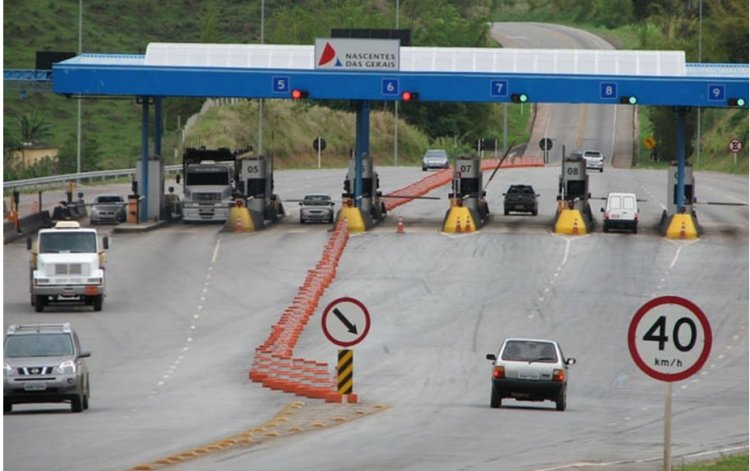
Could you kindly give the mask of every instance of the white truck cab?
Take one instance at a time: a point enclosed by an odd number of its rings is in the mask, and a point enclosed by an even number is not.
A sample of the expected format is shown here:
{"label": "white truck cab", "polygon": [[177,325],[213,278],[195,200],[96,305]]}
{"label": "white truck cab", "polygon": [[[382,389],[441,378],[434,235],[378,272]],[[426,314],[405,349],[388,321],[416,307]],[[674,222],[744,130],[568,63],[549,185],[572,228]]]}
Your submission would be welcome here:
{"label": "white truck cab", "polygon": [[31,252],[30,275],[30,286],[31,304],[35,307],[37,312],[42,312],[45,305],[53,303],[91,305],[95,311],[101,311],[105,292],[105,260],[104,251],[109,245],[108,236],[100,238],[94,228],[82,228],[77,221],[60,221],[52,228],[39,230],[34,244],[31,238],[27,238],[27,247]]}

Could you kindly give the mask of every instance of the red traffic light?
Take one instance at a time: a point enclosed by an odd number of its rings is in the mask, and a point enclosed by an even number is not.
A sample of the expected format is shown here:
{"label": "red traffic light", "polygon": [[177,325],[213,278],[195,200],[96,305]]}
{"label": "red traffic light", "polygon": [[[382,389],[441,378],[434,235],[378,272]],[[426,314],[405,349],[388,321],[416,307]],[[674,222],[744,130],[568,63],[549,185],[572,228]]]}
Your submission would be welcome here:
{"label": "red traffic light", "polygon": [[309,94],[307,90],[295,89],[294,88],[291,92],[291,98],[295,100],[303,99],[308,97]]}
{"label": "red traffic light", "polygon": [[404,102],[416,101],[419,97],[419,93],[411,91],[405,91],[401,93],[401,100]]}

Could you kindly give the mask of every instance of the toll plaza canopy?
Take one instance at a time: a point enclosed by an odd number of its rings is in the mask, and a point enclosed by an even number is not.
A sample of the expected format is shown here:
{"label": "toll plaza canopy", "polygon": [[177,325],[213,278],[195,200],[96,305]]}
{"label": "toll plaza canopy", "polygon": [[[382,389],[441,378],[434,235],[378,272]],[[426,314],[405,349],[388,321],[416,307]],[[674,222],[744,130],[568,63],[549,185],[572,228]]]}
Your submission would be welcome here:
{"label": "toll plaza canopy", "polygon": [[399,100],[403,91],[413,92],[421,101],[510,102],[523,95],[523,101],[542,103],[630,104],[696,107],[747,107],[749,64],[704,64],[686,63],[683,51],[579,50],[572,49],[550,50],[490,48],[399,47],[398,69],[367,71],[316,67],[316,46],[289,45],[150,43],[144,55],[118,54],[83,54],[53,65],[53,89],[55,93],[72,96],[153,96],[274,98],[287,99],[293,90],[303,90],[310,99]]}

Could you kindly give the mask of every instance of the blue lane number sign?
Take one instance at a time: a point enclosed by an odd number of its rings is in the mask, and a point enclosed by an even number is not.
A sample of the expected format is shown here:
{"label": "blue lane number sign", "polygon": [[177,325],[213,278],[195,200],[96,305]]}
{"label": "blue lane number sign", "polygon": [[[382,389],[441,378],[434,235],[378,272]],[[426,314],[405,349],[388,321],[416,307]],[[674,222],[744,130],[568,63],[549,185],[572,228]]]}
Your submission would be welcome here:
{"label": "blue lane number sign", "polygon": [[287,93],[289,90],[289,76],[273,76],[272,79],[272,91],[275,93]]}
{"label": "blue lane number sign", "polygon": [[618,97],[617,88],[617,84],[613,82],[601,82],[600,85],[600,98],[605,99],[614,99]]}
{"label": "blue lane number sign", "polygon": [[491,96],[498,97],[507,97],[508,93],[508,84],[506,80],[492,80],[491,83],[491,88],[490,92]]}
{"label": "blue lane number sign", "polygon": [[399,83],[398,79],[392,78],[382,78],[381,94],[388,96],[399,96]]}
{"label": "blue lane number sign", "polygon": [[708,101],[724,101],[726,93],[725,92],[725,86],[722,84],[708,84]]}

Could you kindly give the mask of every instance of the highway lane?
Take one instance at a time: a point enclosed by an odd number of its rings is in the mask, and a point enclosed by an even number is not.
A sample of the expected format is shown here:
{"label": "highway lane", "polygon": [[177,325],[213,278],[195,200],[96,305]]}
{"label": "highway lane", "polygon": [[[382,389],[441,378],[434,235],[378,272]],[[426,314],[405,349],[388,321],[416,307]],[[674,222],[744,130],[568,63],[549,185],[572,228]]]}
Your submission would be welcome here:
{"label": "highway lane", "polygon": [[[560,162],[564,146],[567,154],[575,149],[596,149],[602,151],[606,158],[605,165],[609,167],[628,168],[632,165],[634,132],[634,107],[617,105],[556,105],[536,104],[537,113],[526,155],[541,156],[542,152],[538,144],[542,138],[550,138],[554,144],[550,156],[550,162]],[[513,48],[554,49],[613,49],[612,45],[600,37],[585,31],[560,25],[528,22],[508,22],[506,23],[493,23],[490,31],[491,37],[504,47]],[[534,99],[530,97],[531,104]]]}
{"label": "highway lane", "polygon": [[[737,218],[738,207],[713,206],[706,236],[696,242],[665,241],[653,228],[636,235],[598,232],[586,237],[568,238],[550,234],[558,168],[501,170],[487,189],[493,219],[478,235],[446,236],[438,232],[448,200],[419,200],[397,208],[380,228],[351,238],[334,282],[319,306],[342,294],[363,299],[374,316],[370,337],[355,349],[355,389],[364,403],[384,403],[389,410],[342,426],[239,449],[180,465],[183,469],[386,469],[536,469],[574,462],[648,459],[660,456],[662,387],[638,371],[627,353],[624,330],[637,307],[658,294],[677,294],[690,298],[708,312],[715,330],[715,351],[698,383],[688,381],[675,387],[675,456],[747,443],[747,248],[747,214]],[[282,224],[250,235],[219,233],[214,225],[176,225],[150,233],[113,236],[108,258],[109,292],[102,312],[57,310],[36,314],[28,304],[27,254],[22,241],[4,246],[4,327],[13,322],[72,321],[92,355],[92,408],[83,414],[69,414],[65,405],[23,406],[4,420],[6,466],[36,469],[125,469],[265,422],[294,396],[268,391],[246,379],[253,351],[269,333],[328,239],[327,225],[300,226],[292,213]],[[549,336],[560,340],[566,353],[580,360],[572,369],[568,411],[557,414],[549,404],[512,403],[499,411],[489,410],[489,364],[483,357],[509,335]],[[637,183],[655,196],[641,207],[644,224],[655,225],[666,202],[666,171],[621,171],[591,175],[592,187],[602,192]],[[310,190],[339,193],[344,170],[276,172],[277,192],[291,199]],[[530,182],[542,195],[539,216],[502,216],[501,193],[510,182]],[[333,363],[336,349],[323,338],[317,323],[319,312],[304,332],[295,355]],[[714,191],[737,201],[747,200],[747,178],[698,174]],[[384,190],[400,188],[426,174],[416,169],[378,168]],[[407,234],[395,235],[395,219],[403,216]],[[734,231],[711,231],[715,223]],[[448,186],[431,193],[446,197]]]}

